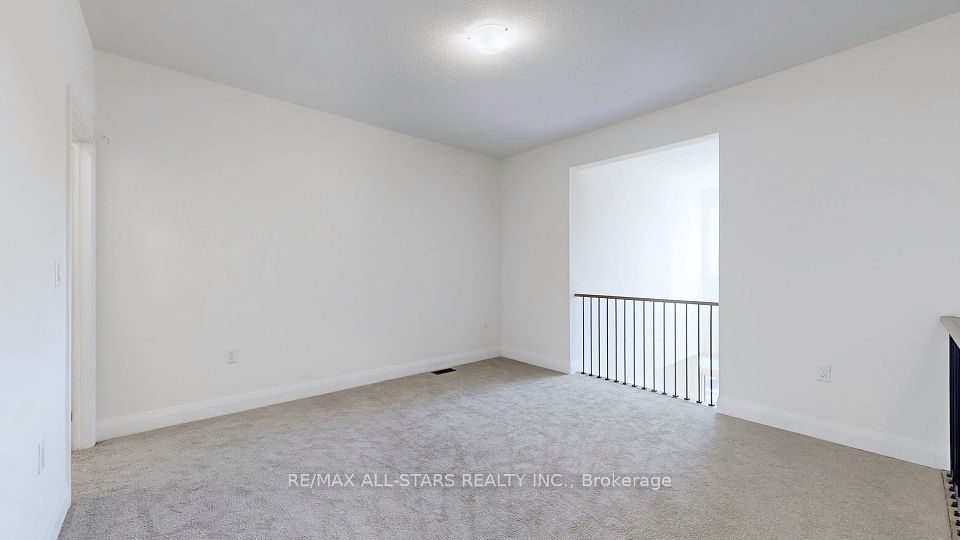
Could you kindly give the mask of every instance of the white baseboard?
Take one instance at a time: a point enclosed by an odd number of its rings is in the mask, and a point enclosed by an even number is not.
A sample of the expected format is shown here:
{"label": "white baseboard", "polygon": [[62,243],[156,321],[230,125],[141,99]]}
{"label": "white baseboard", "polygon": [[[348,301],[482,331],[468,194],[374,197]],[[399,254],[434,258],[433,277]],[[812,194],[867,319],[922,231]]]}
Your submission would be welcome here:
{"label": "white baseboard", "polygon": [[762,424],[899,459],[939,469],[948,469],[950,461],[947,450],[914,440],[886,433],[825,420],[793,412],[735,400],[721,395],[717,405],[718,413]]}
{"label": "white baseboard", "polygon": [[64,483],[64,487],[56,499],[56,503],[52,510],[50,518],[46,522],[41,538],[52,540],[56,540],[58,538],[71,502],[71,489],[69,484]]}
{"label": "white baseboard", "polygon": [[367,370],[316,380],[191,403],[99,420],[97,424],[97,440],[101,441],[117,437],[281,403],[436,370],[499,356],[499,348],[489,348],[385,367]]}
{"label": "white baseboard", "polygon": [[[512,348],[501,348],[500,355],[510,359],[544,368],[552,371],[556,371],[567,374],[571,373],[569,362],[565,362],[545,356],[539,354]],[[560,367],[566,365],[566,368]]]}

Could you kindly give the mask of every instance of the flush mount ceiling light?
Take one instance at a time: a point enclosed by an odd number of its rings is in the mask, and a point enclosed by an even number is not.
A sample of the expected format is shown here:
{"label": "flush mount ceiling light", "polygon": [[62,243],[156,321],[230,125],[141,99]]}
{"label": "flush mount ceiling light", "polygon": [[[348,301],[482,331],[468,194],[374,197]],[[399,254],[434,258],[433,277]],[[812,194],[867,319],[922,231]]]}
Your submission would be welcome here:
{"label": "flush mount ceiling light", "polygon": [[495,55],[503,52],[514,43],[515,33],[510,31],[506,26],[495,24],[483,24],[471,28],[467,33],[467,41],[479,52],[486,55]]}

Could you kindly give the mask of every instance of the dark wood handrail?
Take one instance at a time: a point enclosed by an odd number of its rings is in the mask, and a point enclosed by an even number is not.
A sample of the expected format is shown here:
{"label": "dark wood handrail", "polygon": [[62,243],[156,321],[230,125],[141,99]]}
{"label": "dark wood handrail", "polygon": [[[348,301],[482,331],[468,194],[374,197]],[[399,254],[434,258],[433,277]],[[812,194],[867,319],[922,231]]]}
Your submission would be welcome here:
{"label": "dark wood handrail", "polygon": [[655,302],[681,304],[701,305],[712,306],[719,306],[719,302],[700,301],[692,300],[667,299],[609,295],[593,294],[577,293],[573,296],[583,298],[595,298],[621,300]]}

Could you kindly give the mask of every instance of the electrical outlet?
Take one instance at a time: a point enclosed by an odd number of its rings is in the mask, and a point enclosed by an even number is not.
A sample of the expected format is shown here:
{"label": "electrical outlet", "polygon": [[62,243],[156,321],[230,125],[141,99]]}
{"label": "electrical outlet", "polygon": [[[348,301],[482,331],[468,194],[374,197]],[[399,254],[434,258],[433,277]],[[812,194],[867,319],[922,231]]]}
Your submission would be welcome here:
{"label": "electrical outlet", "polygon": [[489,328],[489,322],[488,320],[484,320],[484,328],[487,329]]}
{"label": "electrical outlet", "polygon": [[40,441],[37,446],[37,474],[39,475],[44,471],[46,462],[45,441]]}
{"label": "electrical outlet", "polygon": [[822,365],[817,367],[817,380],[823,382],[831,382],[831,366],[827,365]]}
{"label": "electrical outlet", "polygon": [[226,348],[226,364],[237,364],[239,361],[239,350],[236,348]]}

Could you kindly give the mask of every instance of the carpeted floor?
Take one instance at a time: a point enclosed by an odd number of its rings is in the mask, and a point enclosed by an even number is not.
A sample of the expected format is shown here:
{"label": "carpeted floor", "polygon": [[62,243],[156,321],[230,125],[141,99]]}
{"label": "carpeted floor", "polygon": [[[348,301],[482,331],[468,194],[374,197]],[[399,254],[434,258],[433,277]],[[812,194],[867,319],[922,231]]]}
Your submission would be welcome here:
{"label": "carpeted floor", "polygon": [[[461,366],[457,372],[443,375],[424,374],[242,413],[111,440],[74,454],[74,496],[60,538],[550,538],[816,538],[950,538],[939,471],[716,414],[714,409],[579,375],[562,375],[501,358]],[[291,473],[338,473],[352,474],[379,473],[395,483],[395,487],[301,487],[289,485]],[[531,476],[512,487],[463,487],[462,473],[557,473],[560,487],[533,487]],[[581,487],[582,473],[619,473],[649,477],[670,477],[671,487]],[[451,473],[439,481],[453,487],[399,487],[403,473],[409,483],[421,482],[414,473]]]}

